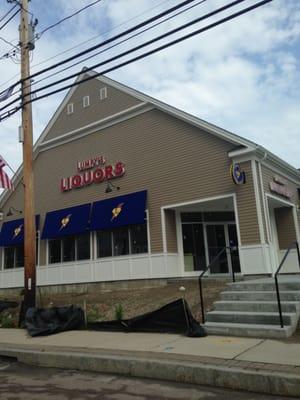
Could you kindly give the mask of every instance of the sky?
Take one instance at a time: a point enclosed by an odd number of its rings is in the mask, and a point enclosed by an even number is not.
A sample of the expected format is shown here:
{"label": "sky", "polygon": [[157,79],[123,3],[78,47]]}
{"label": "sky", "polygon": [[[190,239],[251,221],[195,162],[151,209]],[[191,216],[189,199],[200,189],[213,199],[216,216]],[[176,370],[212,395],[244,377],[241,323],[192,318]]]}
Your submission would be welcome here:
{"label": "sky", "polygon": [[[248,139],[260,144],[295,167],[300,168],[300,8],[300,0],[274,0],[269,3],[249,13],[142,60],[108,74],[109,77]],[[31,72],[38,71],[120,32],[180,2],[173,0],[103,0],[78,15],[45,32],[35,43],[35,49],[31,55]],[[184,13],[114,48],[87,60],[69,70],[38,83],[42,76],[35,79],[35,88],[74,72],[79,72],[83,66],[91,66],[142,42],[198,17],[230,2],[226,0],[206,0]],[[37,33],[75,11],[92,2],[92,0],[32,0],[29,4],[29,10],[38,20]],[[0,122],[1,154],[15,171],[22,163],[22,146],[18,140],[18,127],[21,123],[21,114],[17,113],[7,120]],[[34,141],[38,138],[65,95],[63,92],[33,103]],[[19,57],[0,59],[0,92],[18,80],[20,71]],[[12,49],[2,39],[18,44],[18,16],[0,32],[0,56]],[[213,22],[245,7],[255,4],[258,0],[246,0],[243,4],[173,36],[172,39]],[[0,7],[0,18],[13,6],[2,0]]]}

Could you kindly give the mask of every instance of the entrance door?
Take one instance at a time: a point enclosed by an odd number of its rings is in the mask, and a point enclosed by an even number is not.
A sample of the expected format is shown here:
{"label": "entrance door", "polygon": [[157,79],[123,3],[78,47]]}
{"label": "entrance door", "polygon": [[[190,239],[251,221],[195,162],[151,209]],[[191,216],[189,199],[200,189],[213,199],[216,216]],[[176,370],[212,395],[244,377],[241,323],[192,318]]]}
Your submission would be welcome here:
{"label": "entrance door", "polygon": [[[207,224],[206,227],[207,242],[208,258],[210,264],[212,261],[225,246],[226,246],[225,225],[221,224]],[[210,271],[211,274],[228,273],[229,271],[228,264],[227,253],[225,250],[220,256],[214,263]]]}
{"label": "entrance door", "polygon": [[228,224],[228,233],[229,245],[237,248],[233,248],[230,253],[231,263],[232,268],[234,272],[239,272],[241,271],[240,266],[239,256],[238,249],[238,240],[236,226],[235,224]]}
{"label": "entrance door", "polygon": [[185,224],[182,224],[183,243],[184,257],[184,263],[186,272],[203,270],[206,266],[205,249],[204,240],[203,225],[199,223],[189,223]]}
{"label": "entrance door", "polygon": [[[236,228],[235,224],[226,223],[224,224],[206,224],[207,249],[208,259],[210,263],[221,251],[225,247],[234,246],[238,246],[238,241]],[[211,274],[230,273],[233,271],[236,272],[240,272],[240,266],[238,248],[230,250],[229,248],[222,253],[212,266],[210,272]]]}

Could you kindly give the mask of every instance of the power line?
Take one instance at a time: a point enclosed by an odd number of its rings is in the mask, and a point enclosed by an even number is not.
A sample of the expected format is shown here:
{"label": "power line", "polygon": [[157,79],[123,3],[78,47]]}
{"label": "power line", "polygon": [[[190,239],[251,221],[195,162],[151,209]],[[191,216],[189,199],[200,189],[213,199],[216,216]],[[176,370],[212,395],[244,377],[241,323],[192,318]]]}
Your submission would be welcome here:
{"label": "power line", "polygon": [[[145,42],[121,53],[106,60],[96,64],[86,69],[86,71],[90,71],[128,55],[152,44],[178,32],[198,23],[215,15],[246,1],[247,0],[235,0],[235,1],[210,12],[189,22],[182,25],[167,32]],[[37,93],[41,91],[49,88],[60,83],[62,83],[70,79],[77,77],[81,72],[72,74],[67,77],[58,80],[54,83],[51,83],[40,88],[33,90],[32,93]]]}
{"label": "power line", "polygon": [[[264,0],[230,15],[208,25],[185,35],[170,42],[160,46],[147,52],[137,56],[131,59],[102,71],[98,73],[95,73],[91,76],[81,80],[80,82],[76,82],[55,90],[47,93],[38,97],[32,98],[23,104],[28,104],[40,100],[49,96],[60,92],[91,80],[97,77],[108,73],[142,59],[169,47],[170,47],[194,36],[205,32],[222,24],[236,18],[253,10],[264,5],[273,1],[274,0]],[[19,106],[5,113],[0,115],[0,122],[3,118],[3,117],[7,118],[17,112],[22,106]],[[83,73],[82,71],[78,76]],[[6,115],[10,112],[10,115]],[[55,84],[53,82],[53,87]]]}
{"label": "power line", "polygon": [[[56,54],[38,63],[33,65],[32,68],[34,68],[47,62],[71,51],[78,48],[79,47],[94,40],[99,37],[99,36],[104,35],[122,26],[123,26],[136,19],[143,15],[147,14],[148,12],[153,10],[170,1],[171,0],[166,0],[155,6],[150,8],[143,12],[139,14],[138,14],[122,23],[117,25],[110,29],[100,33],[96,35],[91,38],[79,43],[75,46],[68,48],[63,51]],[[10,82],[15,78],[19,76],[19,74],[16,74],[6,81],[1,84],[0,85],[1,88]],[[4,56],[0,57],[0,60],[8,57],[8,53]]]}
{"label": "power line", "polygon": [[49,26],[36,35],[36,38],[40,38],[44,33],[51,29],[52,29],[60,24],[65,21],[75,16],[89,8],[94,5],[98,3],[103,0],[97,0],[93,2],[78,10],[72,14],[64,18]]}
{"label": "power line", "polygon": [[201,0],[194,4],[190,5],[190,6],[183,10],[181,10],[174,14],[158,22],[153,25],[142,30],[124,39],[123,40],[108,47],[103,50],[85,58],[75,63],[49,75],[41,79],[34,83],[36,85],[41,82],[59,74],[92,58],[120,45],[156,27],[167,21],[172,19],[179,15],[184,13],[197,6],[207,1],[208,0]]}
{"label": "power line", "polygon": [[[85,54],[92,51],[95,47],[96,49],[114,41],[136,30],[140,29],[140,28],[157,20],[168,14],[173,12],[186,5],[195,1],[196,0],[185,0],[177,5],[170,8],[130,28],[118,34],[113,37],[106,40],[97,45],[69,58],[68,59],[53,65],[35,73],[28,77],[27,80],[32,79],[32,78],[57,67],[64,64]],[[3,106],[5,107],[0,108],[0,112],[16,102],[20,97]],[[246,0],[236,0],[235,4],[241,2]],[[22,81],[20,81],[14,84],[15,86]]]}
{"label": "power line", "polygon": [[15,4],[2,18],[1,16],[0,22],[2,22],[18,5],[19,4]]}
{"label": "power line", "polygon": [[1,30],[15,17],[20,11],[20,9],[19,9],[4,23],[1,27],[0,25],[0,30]]}
{"label": "power line", "polygon": [[126,30],[106,40],[81,52],[62,61],[52,65],[42,70],[32,74],[27,79],[31,79],[37,76],[50,70],[58,67],[75,59],[93,51],[120,38],[137,30],[148,24],[149,24],[162,17],[190,3],[196,0],[185,0],[177,5],[166,10]]}

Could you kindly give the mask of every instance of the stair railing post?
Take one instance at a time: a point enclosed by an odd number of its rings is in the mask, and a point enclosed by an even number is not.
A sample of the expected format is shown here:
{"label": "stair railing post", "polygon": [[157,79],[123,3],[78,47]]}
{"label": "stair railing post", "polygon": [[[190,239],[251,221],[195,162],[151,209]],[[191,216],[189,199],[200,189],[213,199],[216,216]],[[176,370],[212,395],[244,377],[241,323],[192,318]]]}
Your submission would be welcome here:
{"label": "stair railing post", "polygon": [[204,304],[203,300],[202,283],[202,275],[200,275],[198,280],[199,288],[200,301],[201,307],[202,322],[204,325],[205,321]]}
{"label": "stair railing post", "polygon": [[282,314],[281,303],[280,299],[280,295],[279,291],[277,275],[275,273],[275,282],[277,298],[279,314],[281,328],[285,327],[284,326]]}
{"label": "stair railing post", "polygon": [[299,244],[297,240],[295,243],[297,251],[298,260],[299,270],[300,268],[300,257]]}

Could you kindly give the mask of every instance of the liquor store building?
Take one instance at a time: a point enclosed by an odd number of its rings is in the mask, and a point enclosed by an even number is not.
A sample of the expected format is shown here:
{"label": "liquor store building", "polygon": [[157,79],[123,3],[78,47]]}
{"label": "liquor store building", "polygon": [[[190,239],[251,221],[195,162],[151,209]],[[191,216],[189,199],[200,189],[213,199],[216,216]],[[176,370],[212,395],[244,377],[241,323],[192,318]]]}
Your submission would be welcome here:
{"label": "liquor store building", "polygon": [[[236,246],[231,252],[227,249],[208,272],[212,277],[226,276],[233,270],[243,275],[270,275],[275,271],[283,254],[292,242],[299,241],[299,198],[300,176],[299,171],[261,146],[136,91],[108,78],[83,71],[78,81],[90,77],[91,79],[71,89],[34,146],[34,172],[37,243],[37,282],[40,286],[98,282],[197,276],[225,246]],[[0,238],[0,288],[22,287],[24,279],[24,238],[22,166],[14,178],[15,191],[2,193],[0,204],[2,216]],[[294,272],[297,267],[296,251],[292,250],[285,267],[285,272]]]}

